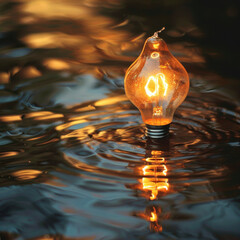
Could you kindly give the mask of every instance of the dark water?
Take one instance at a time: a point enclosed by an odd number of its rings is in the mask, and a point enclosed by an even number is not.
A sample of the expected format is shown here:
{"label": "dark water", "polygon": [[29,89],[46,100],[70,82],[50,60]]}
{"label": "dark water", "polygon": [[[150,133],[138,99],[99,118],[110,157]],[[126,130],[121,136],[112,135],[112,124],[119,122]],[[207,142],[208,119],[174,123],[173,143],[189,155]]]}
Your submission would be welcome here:
{"label": "dark water", "polygon": [[[98,0],[74,1],[74,0],[0,1],[1,18],[0,111],[0,185],[0,239],[180,239],[185,240],[240,239],[240,229],[239,124],[239,91],[237,55],[237,34],[233,31],[239,14],[236,1],[219,4],[217,9],[214,4],[205,9],[205,1],[130,1],[116,0],[102,1]],[[139,112],[125,97],[123,83],[125,70],[140,52],[144,39],[163,26],[168,27],[163,36],[173,54],[183,63],[190,75],[191,87],[188,97],[176,112],[170,131],[170,137],[160,142],[149,142],[144,137],[144,127]],[[220,29],[216,22],[223,24]],[[211,12],[212,20],[207,19]]]}

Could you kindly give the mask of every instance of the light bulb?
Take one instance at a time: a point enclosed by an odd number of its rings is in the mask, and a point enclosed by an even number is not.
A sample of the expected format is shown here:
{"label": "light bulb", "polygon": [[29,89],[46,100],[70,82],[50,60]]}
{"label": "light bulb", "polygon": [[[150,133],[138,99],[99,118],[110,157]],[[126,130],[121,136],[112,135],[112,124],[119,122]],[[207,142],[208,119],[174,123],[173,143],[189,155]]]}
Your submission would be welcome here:
{"label": "light bulb", "polygon": [[177,107],[183,102],[187,95],[189,88],[189,79],[188,74],[185,69],[181,64],[169,51],[166,44],[163,39],[159,37],[159,32],[157,32],[146,40],[142,51],[140,55],[127,70],[124,81],[125,91],[128,98],[139,110],[143,120],[146,125],[146,136],[153,138],[162,138],[169,134],[169,126],[172,121],[174,113]]}

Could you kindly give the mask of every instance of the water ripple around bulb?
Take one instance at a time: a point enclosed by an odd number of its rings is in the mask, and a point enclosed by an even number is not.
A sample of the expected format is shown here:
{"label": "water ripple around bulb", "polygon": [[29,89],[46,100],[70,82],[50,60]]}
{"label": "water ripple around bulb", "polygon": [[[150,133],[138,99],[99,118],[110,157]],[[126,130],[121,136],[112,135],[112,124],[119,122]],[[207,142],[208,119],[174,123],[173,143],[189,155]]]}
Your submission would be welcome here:
{"label": "water ripple around bulb", "polygon": [[[62,148],[67,162],[77,168],[87,172],[121,177],[136,178],[142,177],[142,173],[136,170],[145,163],[146,153],[149,147],[144,136],[144,127],[142,123],[138,112],[127,100],[124,96],[120,95],[111,99],[106,99],[93,102],[88,106],[91,110],[85,112],[81,111],[81,106],[74,106],[73,111],[68,108],[69,114],[65,115],[66,122],[56,127],[63,142]],[[237,123],[240,117],[234,113],[213,105],[202,105],[200,100],[196,102],[196,96],[191,95],[188,99],[177,112],[171,127],[171,135],[169,139],[159,145],[157,142],[155,148],[161,152],[161,157],[165,158],[166,163],[169,167],[168,172],[168,177],[185,186],[200,183],[207,181],[218,181],[227,177],[228,173],[228,169],[223,159],[219,159],[220,155],[224,155],[224,150],[223,146],[227,147],[230,142],[236,142],[237,137]],[[221,115],[226,121],[231,121],[231,129],[225,129],[225,126],[219,116]],[[216,153],[216,149],[218,149],[219,157]]]}
{"label": "water ripple around bulb", "polygon": [[[139,113],[127,100],[124,95],[109,98],[89,103],[88,106],[81,104],[68,109],[61,124],[55,127],[61,139],[61,149],[64,160],[71,168],[80,170],[83,181],[80,186],[88,196],[94,192],[95,199],[91,207],[99,209],[111,209],[115,214],[119,211],[128,212],[126,204],[135,210],[131,213],[140,219],[148,220],[150,227],[150,231],[161,232],[165,229],[172,233],[176,219],[183,220],[199,218],[199,211],[197,207],[194,217],[185,206],[192,204],[204,204],[221,199],[234,197],[238,191],[239,182],[237,178],[237,171],[232,168],[235,156],[229,161],[229,153],[238,140],[237,125],[239,121],[239,115],[234,112],[234,103],[231,110],[218,106],[218,96],[205,97],[209,104],[203,104],[197,93],[192,93],[176,113],[171,127],[169,139],[158,142],[149,142],[144,136],[144,128]],[[120,219],[113,224],[114,213],[111,217],[105,215],[106,226],[115,226],[127,228]],[[183,210],[172,209],[171,205],[175,206],[179,204],[182,206]],[[124,222],[133,222],[124,215]],[[149,200],[148,204],[143,203],[147,199]],[[133,201],[137,196],[138,202]],[[138,211],[145,206],[145,210]],[[232,186],[230,190],[228,184]]]}
{"label": "water ripple around bulb", "polygon": [[[145,1],[138,1],[137,8],[134,1],[111,0],[107,1],[91,0],[78,1],[72,0],[51,1],[43,0],[22,1],[8,0],[0,4],[2,18],[0,38],[1,42],[0,91],[0,160],[1,168],[0,239],[102,239],[107,240],[130,239],[168,239],[199,240],[240,239],[239,223],[239,144],[239,109],[233,99],[237,99],[237,81],[230,78],[236,76],[237,56],[228,51],[236,47],[231,37],[225,38],[235,26],[220,28],[217,45],[213,42],[211,26],[216,30],[217,13],[227,11],[224,6],[218,8],[211,24],[207,17],[205,22],[200,11],[190,11],[190,6],[197,6],[190,3],[167,4],[163,1],[154,1],[155,7]],[[125,70],[134,60],[142,47],[144,39],[154,32],[162,22],[169,23],[168,30],[164,33],[170,50],[186,68],[191,78],[191,90],[186,100],[177,111],[171,126],[169,138],[158,142],[149,141],[144,136],[144,127],[139,112],[126,98],[122,89]],[[230,4],[226,14],[219,14],[228,23],[230,18],[234,21],[234,12]],[[184,21],[176,23],[177,16]]]}
{"label": "water ripple around bulb", "polygon": [[[144,136],[144,128],[139,112],[127,99],[123,93],[100,100],[73,105],[69,107],[45,111],[37,110],[14,115],[4,115],[0,116],[5,132],[2,137],[5,141],[5,147],[0,156],[0,160],[3,167],[1,179],[1,186],[9,186],[13,184],[24,184],[27,189],[29,183],[44,183],[39,186],[47,197],[55,198],[63,212],[71,216],[73,226],[88,219],[85,223],[91,225],[90,229],[96,234],[103,236],[109,231],[113,234],[123,234],[120,229],[124,228],[129,229],[139,227],[144,229],[147,221],[150,225],[150,231],[179,235],[174,231],[175,220],[198,219],[201,212],[197,207],[193,215],[189,211],[188,207],[192,204],[198,206],[209,203],[215,204],[216,200],[232,198],[237,195],[239,184],[237,169],[233,167],[237,160],[234,150],[238,143],[238,133],[239,115],[235,112],[236,106],[227,99],[221,96],[204,94],[204,104],[198,93],[191,92],[188,98],[177,111],[171,126],[169,138],[155,142],[147,140]],[[111,210],[111,215],[103,215],[106,209]],[[105,219],[102,227],[98,225],[101,218]],[[105,234],[100,232],[104,225]],[[221,107],[218,105],[221,98]],[[60,189],[65,189],[64,194]]]}

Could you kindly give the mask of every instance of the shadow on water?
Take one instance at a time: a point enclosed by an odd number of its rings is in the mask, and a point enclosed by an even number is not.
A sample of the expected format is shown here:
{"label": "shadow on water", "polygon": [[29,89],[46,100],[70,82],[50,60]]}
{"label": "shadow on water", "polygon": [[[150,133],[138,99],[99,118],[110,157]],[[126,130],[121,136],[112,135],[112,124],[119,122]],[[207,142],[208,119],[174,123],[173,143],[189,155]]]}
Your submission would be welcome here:
{"label": "shadow on water", "polygon": [[[240,183],[238,175],[239,135],[239,111],[237,95],[238,73],[236,66],[236,52],[230,58],[227,52],[237,47],[238,41],[231,41],[235,34],[231,30],[239,13],[236,2],[232,1],[219,5],[210,25],[206,24],[209,9],[204,16],[200,15],[205,4],[198,1],[161,2],[153,1],[70,1],[21,0],[15,1],[1,1],[0,6],[2,31],[0,35],[1,56],[0,75],[0,162],[1,166],[0,235],[2,239],[236,239],[240,238],[239,223],[239,189]],[[177,110],[170,131],[170,137],[162,141],[152,142],[144,138],[144,127],[138,110],[129,102],[124,93],[123,82],[125,70],[138,54],[145,38],[164,24],[170,29],[163,34],[173,54],[185,65],[191,77],[191,90],[186,100]],[[225,38],[214,45],[214,34],[221,32],[219,26],[211,33],[212,26],[220,18],[227,24],[234,22],[226,31],[229,36],[225,49]],[[226,14],[221,15],[225,8]]]}

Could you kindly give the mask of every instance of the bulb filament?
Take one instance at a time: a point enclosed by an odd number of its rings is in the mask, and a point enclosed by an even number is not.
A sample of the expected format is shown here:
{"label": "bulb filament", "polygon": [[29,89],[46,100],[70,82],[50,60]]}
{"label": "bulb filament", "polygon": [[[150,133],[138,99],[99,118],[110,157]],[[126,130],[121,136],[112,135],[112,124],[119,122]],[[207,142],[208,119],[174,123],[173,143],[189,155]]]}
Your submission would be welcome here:
{"label": "bulb filament", "polygon": [[[143,189],[146,190],[150,190],[151,192],[150,200],[152,200],[156,199],[159,191],[168,191],[169,189],[168,179],[166,178],[160,178],[163,176],[167,176],[167,172],[168,170],[165,164],[161,164],[163,165],[146,165],[142,168],[143,174],[145,177],[142,178]],[[163,168],[159,172],[159,167]],[[148,158],[145,160],[148,161]],[[150,178],[146,177],[149,176],[150,176]]]}
{"label": "bulb filament", "polygon": [[159,90],[160,86],[159,85],[159,81],[161,81],[163,86],[164,92],[163,91],[163,96],[166,96],[168,87],[168,85],[166,81],[165,75],[163,73],[159,73],[155,76],[151,76],[149,77],[147,82],[145,86],[145,90],[147,95],[150,97],[159,95]]}

